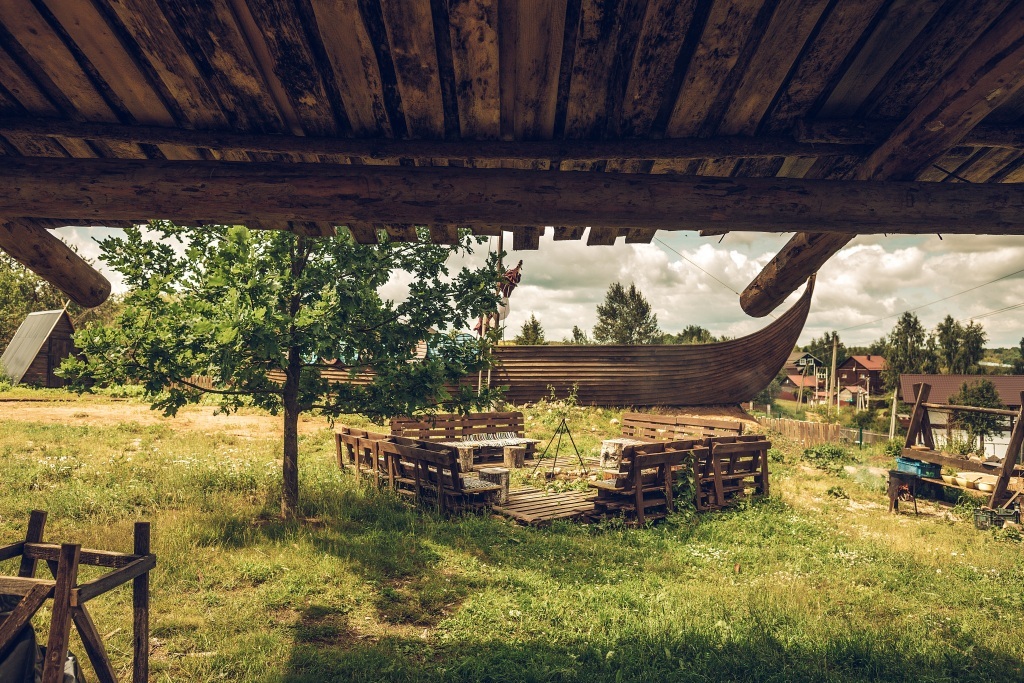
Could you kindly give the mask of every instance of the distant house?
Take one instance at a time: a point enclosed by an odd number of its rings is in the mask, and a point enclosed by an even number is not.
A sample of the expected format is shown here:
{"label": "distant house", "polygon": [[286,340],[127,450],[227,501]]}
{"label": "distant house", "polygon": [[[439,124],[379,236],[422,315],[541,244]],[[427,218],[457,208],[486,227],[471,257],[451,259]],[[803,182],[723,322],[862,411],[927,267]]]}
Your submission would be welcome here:
{"label": "distant house", "polygon": [[808,373],[806,376],[801,373],[787,371],[788,374],[781,384],[781,391],[778,398],[785,400],[797,400],[797,392],[802,387],[806,388],[805,399],[809,398],[811,392],[816,389],[816,382],[814,373],[808,367]]}
{"label": "distant house", "polygon": [[1021,392],[1024,392],[1024,375],[969,375],[901,374],[899,381],[899,398],[906,403],[913,403],[915,399],[914,384],[927,383],[931,387],[928,403],[948,403],[950,397],[958,393],[964,384],[972,385],[981,380],[988,380],[993,384],[1003,404],[1016,411],[1021,405]]}
{"label": "distant house", "polygon": [[881,355],[853,355],[837,368],[838,384],[843,387],[856,386],[861,387],[869,391],[872,395],[881,393],[883,383],[881,375],[886,366],[885,360]]}
{"label": "distant house", "polygon": [[78,352],[70,336],[75,332],[70,318],[64,310],[30,313],[19,327],[0,359],[0,370],[17,384],[21,383],[53,388],[64,386],[64,380],[53,373],[64,359]]}
{"label": "distant house", "polygon": [[866,388],[856,385],[850,386],[843,386],[839,393],[839,399],[840,403],[853,406],[857,404],[857,396],[860,394],[866,393]]}
{"label": "distant house", "polygon": [[819,359],[807,352],[800,352],[798,351],[791,354],[784,367],[787,374],[804,374],[804,367],[808,376],[813,376],[816,368],[824,367],[824,363]]}

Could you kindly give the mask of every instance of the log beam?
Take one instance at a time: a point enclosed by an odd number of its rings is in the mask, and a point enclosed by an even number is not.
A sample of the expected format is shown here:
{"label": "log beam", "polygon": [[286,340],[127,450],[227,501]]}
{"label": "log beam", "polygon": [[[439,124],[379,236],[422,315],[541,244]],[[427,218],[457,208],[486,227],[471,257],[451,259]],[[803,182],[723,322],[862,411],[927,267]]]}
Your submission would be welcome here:
{"label": "log beam", "polygon": [[[763,232],[810,231],[854,234],[1024,234],[1024,184],[960,184],[913,182],[835,181],[777,178],[726,178],[590,172],[539,173],[531,170],[390,167],[314,164],[292,164],[103,159],[10,158],[0,168],[0,214],[47,218],[76,214],[92,224],[145,217],[185,221],[201,220],[242,224],[255,215],[270,226],[296,221],[378,223],[406,228],[401,237],[414,225],[587,225],[599,218],[601,227],[694,230],[723,226],[733,231]],[[9,231],[7,241],[17,246],[19,230]],[[33,240],[43,239],[35,229]]]}
{"label": "log beam", "polygon": [[[794,138],[799,142],[811,145],[821,144],[834,145],[867,146],[874,148],[883,143],[891,136],[898,124],[897,121],[861,119],[828,119],[824,120],[804,120],[798,121],[794,130]],[[984,124],[978,126],[968,133],[959,141],[959,145],[971,147],[985,147],[1024,150],[1024,127],[1010,124]]]}
{"label": "log beam", "polygon": [[[907,180],[914,178],[934,160],[959,143],[996,108],[1009,100],[1024,86],[1024,3],[1017,3],[968,49],[944,77],[872,153],[854,169],[852,177],[860,181]],[[779,305],[808,276],[819,268],[851,239],[827,238],[817,232],[796,234],[750,284],[741,295],[741,306],[750,316],[764,316]],[[945,232],[937,227],[933,232]]]}
{"label": "log beam", "polygon": [[62,291],[74,302],[86,308],[98,306],[106,300],[110,293],[111,286],[104,276],[95,270],[65,243],[42,227],[29,220],[0,218],[0,248],[37,275]]}
{"label": "log beam", "polygon": [[499,141],[453,140],[447,141],[306,137],[302,136],[206,131],[148,126],[81,122],[53,119],[0,117],[0,134],[71,138],[110,143],[173,145],[196,148],[295,155],[335,155],[398,164],[400,159],[423,159],[442,158],[487,161],[505,161],[598,162],[610,159],[633,160],[686,161],[709,158],[758,158],[866,155],[873,147],[859,143],[803,143],[787,135],[763,136],[724,136],[709,138],[674,138],[666,139]]}

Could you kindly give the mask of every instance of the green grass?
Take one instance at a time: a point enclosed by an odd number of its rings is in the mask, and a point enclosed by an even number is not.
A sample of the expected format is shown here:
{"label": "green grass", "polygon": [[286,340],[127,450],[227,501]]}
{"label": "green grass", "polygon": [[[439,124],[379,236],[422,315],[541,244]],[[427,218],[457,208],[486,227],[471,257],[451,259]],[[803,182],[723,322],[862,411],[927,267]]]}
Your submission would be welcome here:
{"label": "green grass", "polygon": [[[206,435],[164,424],[91,426],[0,421],[0,544],[22,538],[30,508],[49,510],[48,540],[73,540],[91,547],[129,550],[133,520],[151,520],[158,565],[152,576],[152,681],[351,681],[866,681],[870,680],[1017,681],[1024,679],[1024,545],[1004,533],[982,532],[947,514],[888,516],[883,481],[866,467],[889,465],[879,450],[850,451],[835,460],[856,469],[852,475],[777,439],[772,455],[772,499],[722,514],[680,514],[648,529],[626,529],[613,521],[589,526],[562,524],[546,529],[523,528],[486,515],[446,519],[408,509],[390,495],[361,486],[334,466],[333,439],[327,429],[307,434],[301,440],[302,523],[278,520],[279,433],[244,438],[215,430]],[[122,677],[130,664],[130,590],[120,589],[89,604]],[[617,432],[617,411],[574,411],[571,426],[581,450],[593,453],[602,438]],[[527,428],[540,439],[552,434],[558,414],[542,403],[528,411]],[[14,563],[5,562],[0,571],[14,573]],[[45,629],[44,612],[34,622]]]}

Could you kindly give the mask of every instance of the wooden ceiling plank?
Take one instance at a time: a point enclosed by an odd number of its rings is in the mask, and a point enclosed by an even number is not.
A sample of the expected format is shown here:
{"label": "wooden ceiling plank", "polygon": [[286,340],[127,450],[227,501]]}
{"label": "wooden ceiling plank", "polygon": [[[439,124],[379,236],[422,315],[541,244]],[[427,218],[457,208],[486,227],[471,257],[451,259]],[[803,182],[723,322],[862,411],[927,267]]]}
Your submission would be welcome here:
{"label": "wooden ceiling plank", "polygon": [[383,226],[391,241],[396,242],[410,243],[418,241],[418,236],[414,224],[386,224]]}
{"label": "wooden ceiling plank", "polygon": [[[247,36],[267,81],[275,81],[274,85],[280,88],[289,105],[282,114],[287,120],[289,111],[294,114],[305,135],[330,136],[341,132],[336,115],[331,105],[331,97],[320,73],[321,66],[314,55],[306,37],[305,27],[293,4],[267,0],[246,0],[245,4],[251,13],[258,36]],[[265,48],[267,57],[260,59],[260,54]]]}
{"label": "wooden ceiling plank", "polygon": [[901,119],[912,109],[942,77],[945,72],[999,17],[1014,0],[978,0],[970,3],[958,2],[948,3],[930,22],[884,77],[870,97],[864,113],[873,118]]}
{"label": "wooden ceiling plank", "polygon": [[619,229],[615,228],[597,227],[590,227],[587,240],[587,246],[613,246],[619,234]]}
{"label": "wooden ceiling plank", "polygon": [[562,227],[558,226],[553,228],[553,239],[556,241],[577,240],[581,240],[587,228],[584,227]]}
{"label": "wooden ceiling plank", "polygon": [[544,229],[535,227],[512,227],[513,241],[512,249],[516,251],[531,250],[539,250],[539,239]]}
{"label": "wooden ceiling plank", "polygon": [[625,243],[628,244],[650,244],[656,235],[657,231],[656,229],[641,228],[630,228],[626,230]]}
{"label": "wooden ceiling plank", "polygon": [[286,125],[254,58],[247,40],[229,2],[219,2],[201,5],[189,0],[161,0],[162,9],[181,40],[186,54],[190,55],[215,94],[233,129],[237,130],[270,133],[279,133],[286,130]]}
{"label": "wooden ceiling plank", "polygon": [[621,108],[619,128],[622,134],[628,137],[648,135],[666,98],[674,97],[675,93],[670,91],[681,50],[693,20],[696,7],[696,0],[648,0],[646,13],[634,55]]}
{"label": "wooden ceiling plank", "polygon": [[31,219],[0,219],[0,248],[36,274],[65,293],[76,303],[87,308],[96,307],[107,299],[111,290],[110,283],[65,243]]}
{"label": "wooden ceiling plank", "polygon": [[752,135],[756,133],[761,122],[815,27],[829,3],[829,0],[799,0],[779,3],[752,60],[745,70],[721,122],[716,131],[724,135]]}
{"label": "wooden ceiling plank", "polygon": [[859,0],[855,2],[843,2],[835,3],[824,18],[820,28],[800,57],[791,77],[765,120],[765,129],[773,131],[788,130],[793,121],[807,117],[818,100],[840,76],[840,70],[886,0]]}
{"label": "wooden ceiling plank", "polygon": [[878,83],[927,24],[931,18],[942,5],[945,0],[895,0],[886,9],[885,13],[859,51],[817,114],[820,118],[835,118],[841,116],[848,116],[862,107]]}
{"label": "wooden ceiling plank", "polygon": [[337,234],[335,226],[328,222],[298,221],[294,221],[289,224],[289,228],[293,233],[309,237],[332,237]]}
{"label": "wooden ceiling plank", "polygon": [[41,89],[37,85],[29,74],[24,71],[4,48],[0,45],[0,81],[4,87],[24,109],[34,117],[60,117],[60,111]]}
{"label": "wooden ceiling plank", "polygon": [[502,226],[498,225],[492,225],[474,224],[476,225],[466,226],[469,227],[474,235],[493,237],[502,235]]}
{"label": "wooden ceiling plank", "polygon": [[463,138],[474,139],[497,139],[500,135],[501,94],[500,83],[498,19],[498,3],[491,0],[451,0],[448,4],[450,33],[458,108],[460,132]]}
{"label": "wooden ceiling plank", "polygon": [[[812,144],[852,144],[877,146],[886,140],[893,132],[898,124],[898,121],[858,119],[837,119],[835,120],[798,120],[794,128],[794,138],[801,143]],[[983,123],[975,127],[962,138],[959,144],[977,147],[1001,147],[1020,150],[1024,148],[1024,127],[1016,124],[995,124]]]}
{"label": "wooden ceiling plank", "polygon": [[359,244],[377,244],[379,240],[377,228],[371,223],[349,222],[347,227],[353,239]]}
{"label": "wooden ceiling plank", "polygon": [[177,114],[193,128],[225,128],[229,124],[217,100],[186,50],[182,45],[171,25],[155,0],[103,0],[106,6],[117,17],[125,31],[132,37],[138,50],[142,53],[179,110]]}
{"label": "wooden ceiling plank", "polygon": [[372,42],[360,13],[357,0],[311,0],[319,33],[339,86],[339,90],[351,128],[357,136],[377,135],[391,136],[392,128],[384,100],[382,79]]}
{"label": "wooden ceiling plank", "polygon": [[697,173],[701,176],[729,178],[732,175],[738,163],[738,159],[734,158],[709,158],[702,162]]}
{"label": "wooden ceiling plank", "polygon": [[[1018,4],[1002,17],[1001,21],[976,41],[955,65],[876,150],[856,168],[853,177],[860,181],[914,178],[937,158],[956,145],[993,110],[1024,87],[1024,4]],[[745,290],[741,297],[741,306],[748,314],[760,317],[771,311],[851,239],[814,233],[797,233]]]}
{"label": "wooden ceiling plank", "polygon": [[456,225],[433,224],[428,226],[431,242],[444,245],[457,245],[459,242],[458,230]]}
{"label": "wooden ceiling plank", "polygon": [[545,173],[499,169],[381,167],[317,164],[186,162],[158,160],[7,158],[0,168],[0,215],[39,217],[81,216],[94,222],[155,217],[177,220],[207,219],[244,223],[254,215],[265,221],[312,221],[345,224],[349,221],[382,221],[392,224],[585,225],[597,216],[603,227],[678,230],[726,227],[735,231],[816,231],[852,234],[885,233],[1015,234],[1024,230],[1024,187],[996,184],[935,183],[763,178],[713,178],[670,175],[600,173]]}
{"label": "wooden ceiling plank", "polygon": [[[135,120],[141,124],[174,127],[177,122],[160,97],[95,5],[69,0],[42,0],[47,8],[64,29],[95,70]],[[166,144],[157,146],[167,159],[200,160],[203,156],[194,148]]]}
{"label": "wooden ceiling plank", "polygon": [[796,178],[802,178],[806,176],[814,164],[817,159],[814,157],[792,157],[786,157],[781,169],[776,173],[777,177]]}
{"label": "wooden ceiling plank", "polygon": [[[974,156],[962,167],[956,169],[955,175],[964,180],[958,180],[950,177],[946,182],[961,182],[966,181],[976,183],[983,183],[990,182],[1000,171],[1008,166],[1021,156],[1021,152],[1016,150],[995,148],[996,149],[984,149]],[[949,167],[942,166],[948,170]]]}
{"label": "wooden ceiling plank", "polygon": [[566,11],[566,0],[549,0],[545,2],[529,2],[518,0],[516,7],[515,51],[514,124],[515,139],[523,140],[549,139],[553,136],[557,102],[558,80]]}
{"label": "wooden ceiling plank", "polygon": [[627,3],[601,0],[582,0],[581,4],[576,46],[573,55],[566,111],[565,137],[589,139],[603,131],[606,121],[609,80],[609,75],[615,62],[619,33]]}
{"label": "wooden ceiling plank", "polygon": [[429,0],[381,0],[381,7],[396,73],[408,130],[411,137],[422,139],[440,139],[444,137],[445,129],[444,112],[432,14]]}
{"label": "wooden ceiling plank", "polygon": [[720,93],[721,86],[735,67],[757,17],[764,4],[764,0],[737,0],[733,2],[715,2],[677,97],[666,131],[666,137],[690,137],[698,134]]}

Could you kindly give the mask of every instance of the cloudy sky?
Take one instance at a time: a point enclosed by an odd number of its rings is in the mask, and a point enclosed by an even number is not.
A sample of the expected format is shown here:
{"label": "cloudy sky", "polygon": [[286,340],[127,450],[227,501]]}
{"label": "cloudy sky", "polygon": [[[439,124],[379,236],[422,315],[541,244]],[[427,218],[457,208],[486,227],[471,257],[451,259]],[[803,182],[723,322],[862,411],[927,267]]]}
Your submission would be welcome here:
{"label": "cloudy sky", "polygon": [[[508,261],[524,260],[523,279],[511,299],[511,311],[506,324],[511,337],[532,312],[540,319],[548,339],[557,340],[569,335],[574,324],[589,331],[596,322],[596,308],[611,282],[635,282],[654,307],[662,331],[677,332],[689,324],[699,324],[717,335],[737,336],[755,331],[771,320],[746,317],[736,296],[788,239],[788,234],[729,233],[724,239],[699,237],[695,232],[659,232],[652,245],[624,245],[621,238],[615,246],[587,247],[584,241],[553,242],[548,228],[538,251],[509,252]],[[813,304],[801,343],[836,328],[846,344],[867,344],[891,330],[896,318],[876,319],[891,316],[1024,269],[1024,237],[953,236],[909,237],[860,236],[826,264],[819,274]],[[961,320],[1024,302],[1024,272],[916,311],[925,326],[932,328],[948,313]],[[1023,307],[978,319],[989,333],[989,346],[1016,346],[1024,334]],[[104,228],[65,228],[58,233],[87,257],[97,258],[99,250],[93,240],[115,232]],[[118,291],[122,287],[116,273],[110,273],[99,263]],[[677,255],[681,254],[725,284],[721,284]],[[398,277],[389,292],[399,293],[403,284]],[[470,261],[484,257],[487,245]],[[506,235],[506,250],[512,240]]]}

